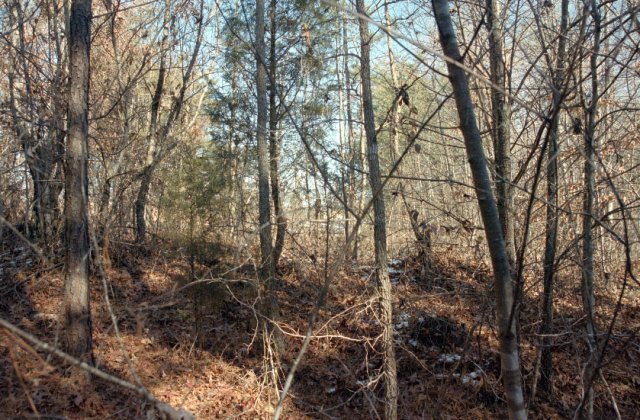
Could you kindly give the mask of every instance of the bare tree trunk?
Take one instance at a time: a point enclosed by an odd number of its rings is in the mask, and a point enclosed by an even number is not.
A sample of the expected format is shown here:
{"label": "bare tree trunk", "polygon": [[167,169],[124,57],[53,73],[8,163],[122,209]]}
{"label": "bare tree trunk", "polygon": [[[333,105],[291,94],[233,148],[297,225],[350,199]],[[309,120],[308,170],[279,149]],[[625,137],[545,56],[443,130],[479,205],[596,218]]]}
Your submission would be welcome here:
{"label": "bare tree trunk", "polygon": [[[496,89],[492,89],[491,99],[492,107],[492,117],[491,132],[494,145],[496,176],[496,196],[499,215],[507,253],[511,267],[513,267],[516,259],[513,218],[513,188],[511,181],[510,120],[511,106],[504,92]],[[487,18],[489,33],[490,78],[492,83],[505,91],[507,88],[507,78],[506,73],[503,40],[504,34],[500,6],[497,0],[487,0]]]}
{"label": "bare tree trunk", "polygon": [[263,280],[269,281],[272,273],[272,252],[270,210],[269,163],[269,154],[268,141],[266,133],[268,113],[266,75],[266,63],[264,39],[265,33],[264,12],[264,0],[256,0],[256,34],[255,43],[257,74],[256,78],[257,92],[257,128],[256,137],[258,152],[259,213],[259,223],[261,258],[261,271]]}
{"label": "bare tree trunk", "polygon": [[596,336],[597,332],[594,317],[595,298],[594,294],[593,251],[592,225],[593,221],[594,179],[595,170],[594,155],[596,145],[595,135],[598,113],[599,91],[598,68],[598,61],[601,43],[601,17],[596,0],[591,0],[589,5],[594,27],[594,39],[593,48],[590,59],[591,81],[591,101],[586,111],[586,129],[584,135],[584,152],[585,156],[584,173],[584,189],[582,231],[583,240],[582,245],[582,303],[586,318],[587,342],[589,349],[589,356],[584,368],[583,379],[584,394],[578,410],[578,417],[583,416],[588,419],[593,419],[593,398],[592,381],[596,377],[598,345]]}
{"label": "bare tree trunk", "polygon": [[[236,161],[235,187],[236,189],[236,205],[235,222],[236,236],[235,240],[237,246],[241,243],[240,238],[242,236],[244,239],[245,210],[244,185],[244,172],[247,163],[248,153],[246,149],[240,151],[240,146],[238,143],[235,148],[236,153],[242,153],[242,155],[235,157]],[[242,244],[244,242],[243,238]]]}
{"label": "bare tree trunk", "polygon": [[[378,146],[375,125],[370,75],[370,38],[367,21],[359,18],[361,52],[360,59],[361,65],[362,95],[364,115],[364,121],[367,143],[367,154],[369,166],[369,180],[373,198],[374,224],[374,241],[376,270],[381,303],[381,321],[383,329],[382,345],[383,349],[383,373],[385,381],[385,419],[397,419],[397,379],[393,332],[392,288],[388,273],[385,207],[378,154]],[[356,6],[358,13],[366,15],[364,0],[356,0]]]}
{"label": "bare tree trunk", "polygon": [[[461,130],[463,134],[467,153],[492,262],[495,282],[497,315],[498,321],[502,374],[507,400],[510,419],[526,419],[527,415],[524,404],[516,330],[515,314],[512,313],[513,306],[513,288],[508,256],[502,232],[497,206],[492,191],[490,178],[480,134],[475,116],[467,79],[464,70],[452,62],[447,62],[449,77],[455,96]],[[448,58],[461,64],[462,59],[451,19],[447,0],[433,0],[433,7],[443,51]]]}
{"label": "bare tree trunk", "polygon": [[[399,156],[398,129],[399,122],[398,107],[398,95],[400,86],[399,85],[394,56],[391,35],[387,32],[387,44],[389,63],[394,93],[394,100],[391,107],[390,122],[389,129],[390,127],[390,137],[392,142],[393,160],[395,161]],[[391,28],[392,23],[390,18],[388,1],[385,0],[384,7],[385,23],[387,27]],[[400,167],[398,170],[398,174],[400,174]]]}
{"label": "bare tree trunk", "polygon": [[147,166],[140,175],[141,179],[141,183],[136,198],[134,205],[135,211],[136,233],[136,243],[143,243],[146,237],[146,226],[145,211],[147,203],[147,199],[151,183],[154,170],[152,166]]}
{"label": "bare tree trunk", "polygon": [[[366,140],[364,137],[366,131],[360,128],[358,138],[358,150],[357,152],[358,166],[361,171],[360,178],[360,185],[355,187],[355,189],[358,194],[358,209],[362,209],[364,205],[365,196],[364,192],[366,188],[366,178],[365,174],[368,169],[366,165],[365,158],[367,146]],[[354,240],[354,261],[357,261],[360,249],[360,235],[358,230]],[[360,121],[365,121],[362,97],[360,99],[360,107],[359,111]]]}
{"label": "bare tree trunk", "polygon": [[[342,51],[344,63],[344,78],[346,107],[347,129],[346,136],[350,167],[348,171],[347,179],[348,189],[350,197],[345,199],[345,203],[352,206],[356,201],[356,190],[357,192],[356,182],[355,167],[361,163],[359,150],[355,150],[352,106],[351,87],[351,78],[349,64],[348,34],[346,12],[343,12],[342,19]],[[347,250],[347,260],[357,261],[358,255],[358,236],[357,233],[352,248]]]}
{"label": "bare tree trunk", "polygon": [[553,115],[549,130],[549,145],[547,163],[547,193],[546,216],[546,232],[543,275],[544,288],[543,295],[543,321],[540,329],[541,341],[541,357],[540,386],[547,393],[553,393],[553,363],[550,338],[553,328],[553,291],[558,223],[558,167],[557,156],[559,152],[558,135],[560,107],[564,99],[566,38],[568,22],[568,0],[562,0],[561,10],[560,35],[556,60],[558,70],[554,71]]}
{"label": "bare tree trunk", "polygon": [[286,228],[286,220],[282,206],[282,200],[280,195],[279,166],[281,141],[278,137],[277,132],[279,121],[277,105],[277,101],[276,82],[277,78],[276,45],[277,32],[276,17],[276,0],[270,0],[270,75],[269,104],[269,144],[271,193],[276,221],[276,236],[273,248],[273,264],[276,269],[284,247]]}
{"label": "bare tree trunk", "polygon": [[170,5],[169,1],[165,1],[163,20],[163,31],[160,46],[160,58],[157,82],[151,104],[151,110],[149,130],[148,136],[149,144],[144,168],[140,174],[141,183],[134,204],[136,233],[136,243],[140,243],[144,242],[146,235],[146,226],[145,213],[147,197],[154,169],[153,170],[154,159],[159,140],[159,129],[158,125],[159,113],[164,90],[164,85],[166,77],[166,53],[169,34]]}
{"label": "bare tree trunk", "polygon": [[[341,75],[340,58],[340,54],[336,54],[335,61],[335,67],[338,97],[338,131],[340,151],[340,155],[344,162],[348,162],[349,150],[350,143],[345,138],[344,108],[343,78]],[[349,212],[349,198],[348,189],[350,168],[346,168],[342,164],[340,170],[342,200],[343,199],[344,228],[345,254],[350,256],[350,243],[348,239],[350,232],[350,226],[349,219],[351,216]],[[343,23],[343,19],[336,19],[336,37],[335,50],[340,52],[341,40],[341,26]],[[346,61],[346,56],[342,58]],[[348,262],[348,258],[344,260]]]}
{"label": "bare tree trunk", "polygon": [[556,115],[553,116],[550,127],[547,163],[547,193],[545,247],[544,256],[543,279],[544,288],[543,293],[543,321],[540,329],[541,339],[541,376],[540,386],[546,392],[550,394],[553,390],[553,365],[550,335],[553,329],[553,287],[554,281],[558,223],[558,170],[557,155],[559,150],[558,141],[558,128],[559,112],[555,111]]}
{"label": "bare tree trunk", "polygon": [[92,331],[89,292],[88,260],[89,256],[88,217],[88,185],[87,162],[88,134],[88,106],[90,63],[89,57],[90,51],[91,0],[73,0],[71,6],[69,42],[69,74],[68,131],[65,161],[65,212],[66,254],[64,300],[64,344],[68,353],[88,362],[93,362],[92,351]]}
{"label": "bare tree trunk", "polygon": [[[52,244],[56,222],[60,214],[58,203],[58,198],[62,189],[62,163],[64,152],[63,142],[65,135],[63,115],[66,105],[60,95],[52,99],[52,116],[50,122],[46,122],[46,117],[42,116],[37,104],[38,99],[34,94],[31,72],[32,64],[28,58],[31,53],[25,30],[26,26],[23,3],[15,0],[10,6],[9,21],[11,26],[15,26],[17,30],[11,32],[10,39],[16,51],[17,56],[13,66],[8,70],[9,88],[9,104],[14,131],[22,147],[33,184],[33,189],[32,206],[35,223],[35,235],[40,242],[48,246]],[[52,27],[56,44],[56,69],[48,87],[51,92],[61,92],[65,74],[63,68],[64,59],[60,41],[61,37],[58,31],[57,18],[59,10],[54,4]],[[25,97],[24,112],[27,122],[19,115],[16,97],[16,71],[23,71],[23,85]]]}
{"label": "bare tree trunk", "polygon": [[151,106],[151,119],[149,131],[149,147],[144,168],[139,175],[141,182],[134,205],[136,228],[136,243],[143,243],[146,237],[146,227],[145,212],[148,194],[155,170],[161,162],[177,144],[176,142],[165,144],[173,126],[180,116],[185,102],[185,97],[202,42],[203,32],[203,24],[205,20],[204,11],[204,0],[200,1],[199,8],[194,16],[197,25],[196,36],[190,60],[182,77],[179,93],[173,99],[173,103],[166,120],[162,127],[158,125],[160,104],[164,93],[164,86],[166,70],[165,59],[165,51],[169,33],[170,2],[166,0],[165,5],[165,12],[163,20],[163,36],[161,44],[161,55],[158,79]]}
{"label": "bare tree trunk", "polygon": [[265,13],[264,0],[256,0],[256,30],[255,41],[256,63],[257,111],[257,129],[256,136],[258,159],[259,227],[261,258],[259,277],[261,285],[264,289],[265,294],[262,298],[262,312],[267,319],[262,320],[265,348],[263,349],[267,358],[269,350],[270,344],[277,344],[276,329],[271,322],[277,317],[278,307],[274,289],[275,271],[273,256],[270,213],[269,158],[269,145],[267,135],[268,112],[267,93],[267,81],[265,47]]}

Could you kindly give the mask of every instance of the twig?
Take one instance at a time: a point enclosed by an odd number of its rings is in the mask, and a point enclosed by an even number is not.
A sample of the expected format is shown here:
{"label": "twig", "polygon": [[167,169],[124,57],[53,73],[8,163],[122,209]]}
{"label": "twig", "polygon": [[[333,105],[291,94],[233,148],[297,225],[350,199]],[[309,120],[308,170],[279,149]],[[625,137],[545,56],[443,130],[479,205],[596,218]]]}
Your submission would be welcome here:
{"label": "twig", "polygon": [[16,376],[25,395],[34,414],[38,417],[40,417],[40,413],[37,409],[25,384],[20,370],[16,362],[14,353],[11,344],[8,347],[12,365],[15,371]]}
{"label": "twig", "polygon": [[622,418],[616,402],[615,397],[610,387],[603,374],[601,368],[599,372],[599,373],[602,380],[604,384],[611,399],[613,408],[616,414],[616,416],[617,420],[621,420]]}
{"label": "twig", "polygon": [[102,283],[104,294],[105,303],[111,319],[115,335],[117,340],[122,354],[127,363],[130,372],[135,381],[140,387],[144,387],[127,352],[119,330],[117,317],[113,311],[109,296],[109,289],[106,281],[107,277],[98,245],[94,232],[91,230],[91,239],[93,247],[95,251],[96,259],[96,264],[98,269],[98,273]]}
{"label": "twig", "polygon": [[165,403],[157,399],[148,391],[144,387],[135,385],[129,382],[98,369],[39,339],[2,318],[0,318],[0,327],[1,327],[18,336],[40,349],[56,356],[70,364],[79,368],[99,378],[135,392],[154,404],[156,408],[164,415],[167,420],[195,420],[194,416],[184,409],[176,409]]}

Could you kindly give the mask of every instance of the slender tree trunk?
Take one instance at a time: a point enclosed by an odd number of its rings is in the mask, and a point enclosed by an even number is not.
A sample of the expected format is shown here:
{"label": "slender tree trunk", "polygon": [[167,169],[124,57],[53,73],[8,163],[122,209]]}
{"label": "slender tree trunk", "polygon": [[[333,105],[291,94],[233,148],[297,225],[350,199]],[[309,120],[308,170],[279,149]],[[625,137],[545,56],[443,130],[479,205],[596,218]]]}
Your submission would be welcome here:
{"label": "slender tree trunk", "polygon": [[[113,199],[113,191],[118,182],[117,177],[126,157],[126,153],[119,153],[115,160],[108,160],[104,162],[105,166],[105,180],[101,189],[102,191],[98,212],[97,222],[98,242],[100,249],[93,252],[100,252],[103,265],[110,266],[109,247],[110,225],[114,218]],[[129,86],[123,82],[121,73],[117,72],[116,79],[118,91],[122,96],[117,108],[118,118],[122,124],[121,131],[119,136],[123,144],[129,141],[131,125],[131,118],[130,111],[135,84]],[[111,38],[111,46],[113,50],[113,55],[117,68],[121,68],[121,52],[118,44],[117,27],[118,15],[114,9],[112,2],[109,0],[107,3],[107,9],[113,11],[109,21],[109,31]]]}
{"label": "slender tree trunk", "polygon": [[160,108],[164,91],[164,85],[166,77],[166,53],[169,34],[170,6],[169,1],[165,1],[163,20],[163,31],[160,46],[160,57],[158,75],[156,85],[151,104],[151,111],[148,138],[149,144],[144,168],[140,174],[140,184],[134,205],[135,216],[136,236],[136,243],[143,243],[146,237],[146,225],[145,212],[148,194],[154,170],[154,166],[160,134],[158,124]]}
{"label": "slender tree trunk", "polygon": [[259,230],[261,257],[261,263],[259,273],[260,282],[265,294],[262,298],[262,310],[267,319],[262,320],[265,346],[264,351],[266,358],[271,344],[279,344],[276,335],[277,330],[270,321],[277,317],[278,307],[274,289],[275,271],[273,256],[270,213],[270,199],[269,172],[270,168],[269,157],[269,145],[267,135],[268,116],[266,58],[265,51],[265,13],[264,0],[256,0],[256,34],[255,38],[257,102],[257,130],[256,135],[258,159],[259,224]]}
{"label": "slender tree trunk", "polygon": [[[480,134],[475,116],[467,79],[464,70],[451,62],[447,62],[449,78],[453,88],[462,133],[464,137],[466,149],[490,253],[494,273],[502,374],[507,400],[510,419],[526,419],[527,415],[525,410],[516,331],[515,314],[512,314],[513,304],[513,288],[508,258],[497,207],[492,191],[492,187]],[[433,0],[433,7],[443,51],[448,58],[461,64],[462,59],[451,19],[447,0]]]}
{"label": "slender tree trunk", "polygon": [[[46,125],[37,108],[37,98],[34,94],[31,72],[29,44],[25,30],[26,26],[23,3],[15,0],[9,10],[9,23],[17,29],[10,34],[11,43],[15,46],[17,54],[15,61],[7,73],[9,81],[9,105],[14,131],[22,147],[33,184],[33,196],[26,199],[32,200],[32,208],[35,224],[35,237],[46,246],[53,245],[53,237],[55,225],[60,213],[57,199],[62,189],[62,171],[60,167],[64,152],[63,142],[65,135],[63,119],[65,104],[58,96],[52,102],[52,121]],[[53,92],[61,91],[64,78],[63,64],[64,60],[56,24],[55,29],[57,67],[48,88]],[[18,105],[16,99],[16,70],[23,72],[23,85],[25,101],[23,108],[29,122],[25,125],[18,113]],[[42,126],[47,126],[43,131]]]}
{"label": "slender tree trunk", "polygon": [[[340,152],[340,158],[347,163],[349,154],[348,151],[349,143],[345,141],[344,106],[343,79],[341,75],[340,58],[340,54],[336,54],[335,61],[335,67],[338,96],[338,129]],[[348,192],[349,176],[349,172],[350,168],[346,168],[341,164],[340,174],[341,182],[341,191],[343,200],[344,228],[345,254],[350,256],[350,244],[348,241],[350,230],[349,196]],[[340,52],[341,38],[341,26],[343,23],[343,19],[336,19],[336,37],[335,50]],[[350,262],[346,258],[346,263]],[[343,55],[343,59],[347,59]]]}
{"label": "slender tree trunk", "polygon": [[140,175],[141,181],[134,205],[135,211],[136,233],[136,243],[144,243],[146,236],[146,226],[145,211],[147,203],[147,199],[154,171],[154,166],[150,166],[145,167],[145,168]]}
{"label": "slender tree trunk", "polygon": [[276,219],[276,236],[273,248],[273,266],[277,268],[285,243],[286,221],[282,204],[279,176],[279,166],[281,142],[277,134],[279,120],[278,116],[276,84],[277,77],[276,46],[277,33],[276,14],[276,0],[271,0],[270,5],[270,69],[269,110],[269,144],[270,166],[271,193]]}
{"label": "slender tree trunk", "polygon": [[236,230],[236,244],[239,245],[241,235],[244,239],[245,210],[244,187],[244,173],[247,163],[247,157],[248,153],[246,149],[241,151],[239,143],[237,144],[235,149],[236,153],[242,153],[241,156],[236,157],[236,168],[237,168],[235,176],[236,200],[235,228]]}
{"label": "slender tree trunk", "polygon": [[[375,125],[370,75],[370,38],[367,21],[359,18],[361,52],[360,59],[361,65],[362,95],[364,115],[364,121],[367,143],[367,154],[369,166],[369,180],[373,198],[374,224],[374,240],[376,271],[381,302],[383,334],[382,341],[384,359],[383,364],[383,373],[385,381],[385,419],[397,419],[397,379],[393,332],[393,314],[392,305],[393,301],[392,288],[388,273],[385,207],[380,168],[378,157],[378,144]],[[361,14],[366,14],[364,0],[356,0],[357,11]]]}
{"label": "slender tree trunk", "polygon": [[585,156],[584,173],[584,189],[582,231],[583,240],[582,245],[582,301],[586,319],[587,342],[589,347],[589,355],[583,373],[583,379],[584,395],[578,411],[579,415],[589,419],[593,419],[593,397],[592,382],[596,375],[596,360],[598,351],[597,332],[594,317],[595,298],[594,294],[593,251],[593,234],[592,236],[595,167],[594,158],[596,144],[595,135],[598,113],[599,91],[598,68],[598,61],[601,43],[601,17],[596,0],[591,0],[590,5],[594,28],[594,38],[593,49],[590,60],[591,80],[591,102],[587,110],[586,129],[584,135],[584,152]]}
{"label": "slender tree trunk", "polygon": [[66,254],[64,300],[64,344],[68,353],[88,362],[93,362],[92,351],[92,332],[89,293],[88,259],[89,254],[88,219],[88,185],[87,162],[88,134],[88,106],[90,63],[89,57],[90,51],[91,0],[73,0],[71,6],[69,42],[69,76],[68,129],[65,163],[65,212]]}
{"label": "slender tree trunk", "polygon": [[[367,177],[365,175],[368,169],[365,159],[367,152],[367,145],[365,137],[365,130],[360,128],[357,145],[358,149],[357,153],[358,155],[358,166],[361,171],[360,180],[360,185],[356,187],[358,195],[358,209],[362,209],[364,205],[365,196],[364,192],[366,188]],[[354,242],[354,261],[357,261],[360,249],[360,235],[357,231]],[[365,117],[364,116],[363,102],[361,97],[359,111],[360,121],[364,121]]]}
{"label": "slender tree trunk", "polygon": [[[54,111],[53,126],[49,133],[49,143],[51,146],[51,172],[48,181],[47,209],[51,218],[48,222],[49,228],[47,232],[48,237],[55,240],[55,228],[60,217],[59,197],[64,185],[64,166],[63,162],[65,152],[64,143],[66,135],[64,117],[67,106],[64,95],[60,95],[53,100]],[[61,9],[52,1],[53,9],[52,24],[54,28],[55,48],[57,60],[55,75],[51,86],[57,91],[61,91],[64,87],[66,76],[64,61],[64,50],[62,42],[63,35],[58,28],[60,27],[59,20]],[[48,244],[52,246],[55,242]]]}
{"label": "slender tree trunk", "polygon": [[[496,194],[497,204],[502,230],[505,240],[506,251],[509,259],[510,266],[514,267],[516,257],[515,246],[513,216],[513,187],[511,183],[510,119],[511,106],[504,92],[496,89],[492,89],[491,99],[492,107],[492,117],[491,132],[494,145],[496,176]],[[493,84],[507,91],[507,84],[503,40],[504,33],[500,7],[498,0],[487,0],[487,18],[489,33],[490,78]]]}
{"label": "slender tree trunk", "polygon": [[[343,12],[342,19],[342,49],[344,68],[344,79],[346,107],[347,129],[346,135],[350,166],[347,177],[348,190],[350,197],[344,203],[353,205],[356,201],[356,191],[357,193],[355,167],[357,166],[362,167],[359,151],[355,150],[352,106],[351,87],[351,78],[349,64],[350,64],[348,42],[348,30],[346,12]],[[352,249],[347,250],[348,260],[357,261],[358,255],[358,235],[356,235]]]}
{"label": "slender tree trunk", "polygon": [[553,364],[550,334],[553,330],[553,289],[554,281],[558,222],[558,170],[557,155],[559,150],[558,141],[558,124],[559,114],[556,110],[556,115],[553,116],[550,127],[547,164],[547,193],[545,247],[544,256],[543,279],[544,288],[543,293],[543,318],[540,330],[541,338],[541,359],[540,386],[546,393],[553,393]]}
{"label": "slender tree trunk", "polygon": [[151,119],[149,133],[149,146],[145,166],[140,174],[141,183],[139,188],[134,206],[136,229],[136,243],[144,243],[146,235],[146,229],[145,212],[148,194],[155,170],[167,154],[176,146],[177,142],[166,144],[174,124],[180,116],[185,102],[185,97],[202,42],[203,32],[203,24],[205,20],[204,11],[204,0],[200,1],[199,8],[194,15],[197,26],[195,41],[190,60],[182,76],[179,92],[173,99],[172,105],[164,124],[159,128],[159,113],[160,105],[164,92],[164,86],[166,75],[165,51],[169,34],[170,1],[166,0],[163,22],[163,37],[161,43],[161,50],[160,67],[155,91],[152,99],[151,112]]}
{"label": "slender tree trunk", "polygon": [[267,127],[268,110],[267,97],[265,44],[264,39],[265,32],[264,13],[264,0],[256,0],[256,38],[255,42],[257,74],[257,131],[256,138],[258,151],[259,217],[259,224],[261,255],[261,265],[262,279],[269,281],[272,271],[272,251],[270,214],[269,155],[268,141],[266,133]]}
{"label": "slender tree trunk", "polygon": [[[389,130],[392,144],[393,160],[395,161],[399,156],[398,125],[399,125],[398,102],[399,83],[396,69],[391,36],[387,32],[387,46],[390,72],[394,91],[394,100],[391,107]],[[389,2],[385,0],[384,7],[385,25],[390,28],[392,24],[389,11]]]}
{"label": "slender tree trunk", "polygon": [[556,62],[557,69],[554,73],[553,116],[549,129],[549,140],[547,164],[547,193],[546,216],[546,231],[543,280],[544,284],[543,299],[543,321],[540,329],[541,341],[541,356],[540,387],[547,393],[553,393],[553,364],[550,335],[553,329],[553,292],[558,222],[558,167],[557,156],[559,152],[558,135],[560,107],[564,98],[565,70],[566,37],[568,22],[568,0],[562,0],[561,9],[560,34]]}

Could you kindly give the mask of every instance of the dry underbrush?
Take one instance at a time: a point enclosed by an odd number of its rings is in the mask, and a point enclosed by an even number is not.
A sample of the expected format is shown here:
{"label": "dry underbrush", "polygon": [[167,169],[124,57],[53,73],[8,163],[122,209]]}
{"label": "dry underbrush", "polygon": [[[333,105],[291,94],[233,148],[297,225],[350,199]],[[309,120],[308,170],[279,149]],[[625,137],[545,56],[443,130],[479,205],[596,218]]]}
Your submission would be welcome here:
{"label": "dry underbrush", "polygon": [[[254,292],[255,270],[249,261],[234,264],[224,256],[208,266],[190,261],[177,250],[114,262],[106,272],[113,313],[118,319],[118,337],[112,324],[101,281],[94,279],[92,289],[94,348],[97,367],[111,374],[145,386],[155,397],[176,407],[184,407],[199,418],[266,418],[273,411],[273,391],[264,387],[265,368],[256,348]],[[400,414],[401,418],[501,418],[506,413],[499,378],[499,359],[493,315],[492,284],[487,268],[444,256],[435,259],[432,270],[424,274],[412,259],[394,260],[389,270],[394,281]],[[375,292],[370,266],[344,268],[334,280],[313,340],[285,406],[286,418],[375,418],[381,415],[382,390]],[[56,416],[70,418],[155,418],[154,408],[141,397],[97,379],[88,386],[79,383],[64,364],[5,331],[0,331],[0,417]],[[59,327],[56,317],[61,305],[62,275],[59,265],[45,269],[23,247],[2,261],[0,315],[49,343],[55,343]],[[583,325],[574,283],[564,280],[559,286],[556,321],[556,394],[552,397],[539,394],[533,418],[570,418],[580,395],[580,368],[584,358]],[[640,395],[640,352],[633,334],[639,327],[637,300],[625,299],[605,363],[604,378],[596,383],[596,413],[600,419],[613,417],[612,396],[624,419],[635,416]],[[325,271],[321,260],[305,263],[284,258],[278,284],[281,326],[286,338],[286,351],[281,356],[282,379],[300,346],[309,310],[314,306]],[[520,330],[524,377],[529,390],[537,352],[536,339],[539,306],[538,289],[532,286],[524,296]],[[602,329],[608,321],[615,302],[615,291],[600,291]],[[192,280],[210,280],[190,287]],[[127,352],[121,352],[120,339]]]}

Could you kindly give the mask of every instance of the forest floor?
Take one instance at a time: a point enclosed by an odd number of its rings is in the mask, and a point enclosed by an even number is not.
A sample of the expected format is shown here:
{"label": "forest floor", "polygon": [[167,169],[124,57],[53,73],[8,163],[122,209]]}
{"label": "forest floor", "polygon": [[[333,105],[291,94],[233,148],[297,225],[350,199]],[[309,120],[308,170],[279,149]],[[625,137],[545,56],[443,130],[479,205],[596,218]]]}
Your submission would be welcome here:
{"label": "forest floor", "polygon": [[[250,264],[236,264],[223,256],[209,265],[191,263],[179,250],[140,257],[123,251],[105,271],[112,311],[119,323],[117,335],[105,300],[102,280],[96,276],[91,283],[94,352],[97,368],[145,387],[157,398],[175,407],[183,407],[199,418],[268,418],[274,411],[273,390],[265,389],[265,369],[258,343],[253,306],[255,270]],[[506,418],[506,406],[502,393],[491,278],[486,265],[473,266],[448,252],[436,258],[430,271],[424,274],[413,259],[392,260],[389,270],[394,282],[400,418]],[[380,326],[376,319],[376,296],[371,267],[359,266],[341,270],[330,287],[327,305],[322,309],[314,338],[301,364],[285,406],[284,418],[377,418],[382,417],[379,342]],[[33,347],[4,329],[0,334],[0,418],[83,418],[151,419],[158,415],[151,404],[138,395],[96,378],[88,386],[77,382],[64,362]],[[15,246],[1,255],[0,316],[48,343],[57,343],[63,280],[61,265],[45,270],[26,247]],[[580,376],[585,350],[578,282],[561,279],[556,297],[555,396],[538,394],[531,418],[571,418],[580,397]],[[624,419],[636,417],[640,408],[640,345],[634,335],[640,325],[638,290],[623,301],[604,362],[603,378],[596,382],[596,418],[614,418],[613,399]],[[316,301],[325,272],[320,261],[303,263],[284,259],[277,286],[281,325],[285,335],[285,349],[280,356],[282,381],[299,349],[310,312]],[[537,286],[526,290],[520,321],[523,372],[528,394],[536,361],[539,302]],[[601,329],[605,328],[615,306],[617,290],[598,290]],[[214,280],[184,287],[194,278]]]}

